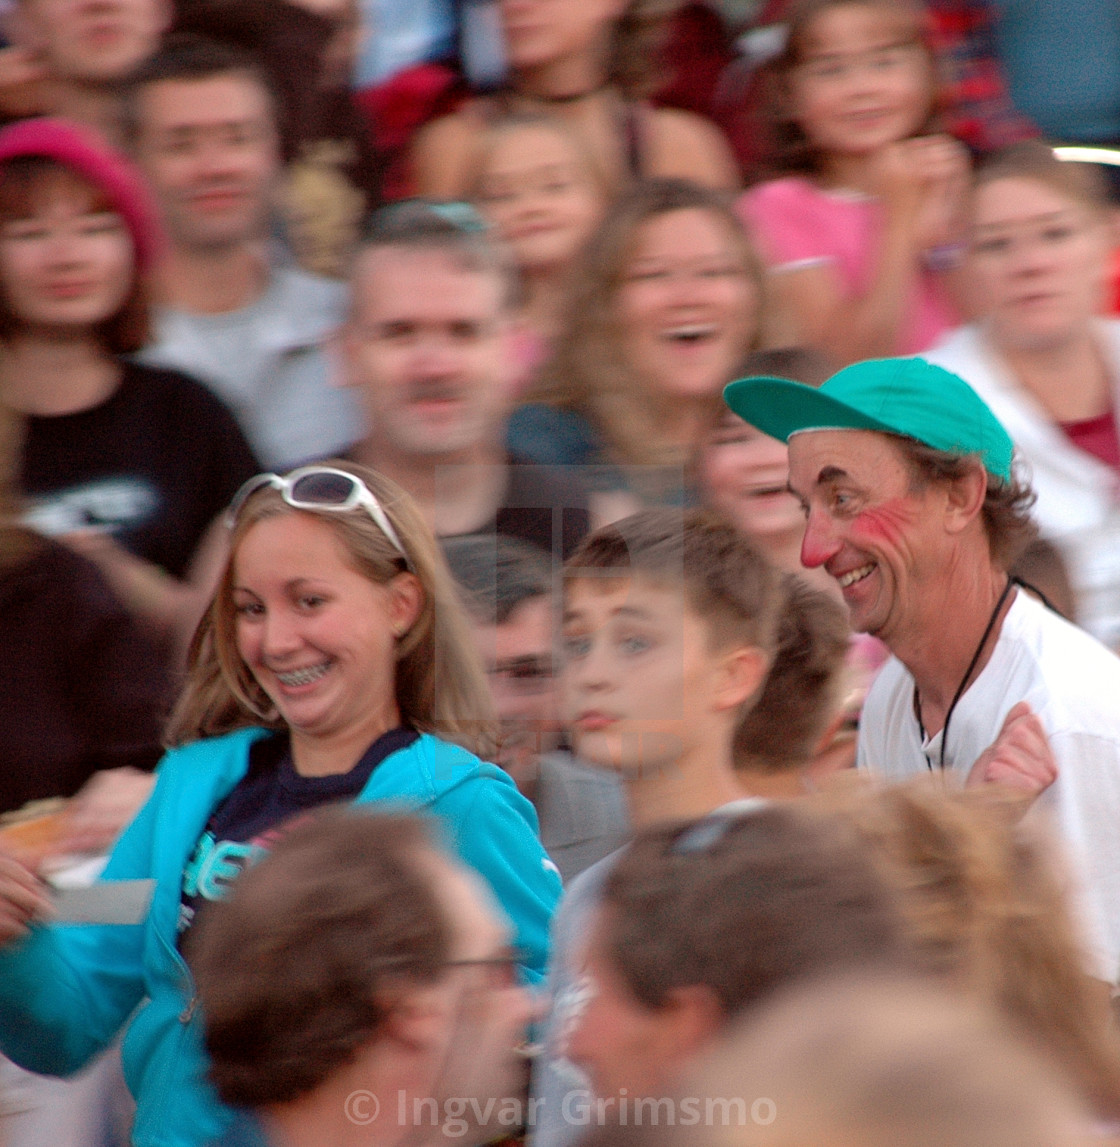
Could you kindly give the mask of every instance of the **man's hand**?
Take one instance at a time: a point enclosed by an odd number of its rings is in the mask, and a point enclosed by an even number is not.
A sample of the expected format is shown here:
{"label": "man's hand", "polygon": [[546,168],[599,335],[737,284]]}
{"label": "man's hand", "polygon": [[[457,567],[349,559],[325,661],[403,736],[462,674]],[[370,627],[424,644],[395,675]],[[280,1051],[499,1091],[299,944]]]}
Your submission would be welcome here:
{"label": "man's hand", "polygon": [[1054,782],[1058,775],[1058,767],[1042,724],[1026,702],[1020,702],[1010,710],[994,743],[980,755],[968,775],[966,787],[997,783],[1034,799]]}

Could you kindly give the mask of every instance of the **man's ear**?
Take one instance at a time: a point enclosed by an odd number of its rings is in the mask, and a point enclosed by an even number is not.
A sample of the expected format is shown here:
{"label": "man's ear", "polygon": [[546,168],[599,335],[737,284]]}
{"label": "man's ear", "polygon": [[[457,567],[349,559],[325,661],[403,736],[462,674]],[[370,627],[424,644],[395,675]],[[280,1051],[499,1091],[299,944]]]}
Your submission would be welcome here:
{"label": "man's ear", "polygon": [[965,474],[946,484],[946,521],[948,532],[955,534],[962,532],[976,518],[981,514],[987,492],[988,478],[987,472],[979,462],[969,466]]}
{"label": "man's ear", "polygon": [[771,667],[771,658],[761,649],[755,646],[737,646],[725,652],[719,680],[713,698],[714,708],[718,711],[736,708],[752,697],[760,690]]}
{"label": "man's ear", "polygon": [[712,1042],[723,1026],[725,1017],[718,998],[712,988],[704,983],[673,988],[668,992],[666,1002],[658,1011],[662,1020],[663,1050],[681,1067]]}

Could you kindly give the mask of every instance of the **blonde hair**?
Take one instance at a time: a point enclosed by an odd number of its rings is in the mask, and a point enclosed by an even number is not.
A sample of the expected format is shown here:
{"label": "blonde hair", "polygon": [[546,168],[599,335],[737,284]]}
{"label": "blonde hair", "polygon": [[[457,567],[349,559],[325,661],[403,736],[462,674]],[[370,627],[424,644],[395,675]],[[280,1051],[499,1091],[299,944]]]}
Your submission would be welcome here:
{"label": "blonde hair", "polygon": [[819,800],[825,812],[846,818],[868,845],[897,891],[914,948],[923,966],[972,996],[991,1003],[1049,1050],[1103,1114],[1120,1115],[1120,1053],[1106,1000],[1092,991],[1063,889],[1046,842],[1027,833],[1018,822],[1019,808],[984,791],[948,791],[934,778],[920,777],[901,785],[841,785]]}
{"label": "blonde hair", "polygon": [[544,111],[505,110],[496,117],[487,121],[475,143],[472,165],[467,174],[466,197],[475,203],[481,198],[483,182],[491,155],[503,137],[520,130],[542,129],[553,132],[569,145],[581,168],[603,198],[604,205],[608,204],[618,192],[617,187],[582,134],[568,121],[557,115]]}
{"label": "blonde hair", "polygon": [[[723,223],[730,242],[759,295],[758,314],[753,332],[742,349],[743,355],[754,348],[763,326],[764,280],[762,264],[724,194],[680,179],[657,179],[640,182],[617,200],[586,247],[574,271],[562,331],[555,354],[543,369],[536,397],[549,404],[587,415],[617,461],[640,466],[681,461],[659,438],[654,397],[623,358],[616,298],[640,228],[649,221],[677,211],[701,210]],[[711,395],[712,415],[722,405],[718,394]]]}
{"label": "blonde hair", "polygon": [[[406,549],[408,567],[422,585],[423,601],[417,620],[398,643],[395,690],[402,721],[417,730],[433,733],[460,744],[481,757],[490,757],[494,744],[494,720],[491,700],[481,661],[473,642],[470,626],[435,538],[413,500],[399,486],[374,471],[347,462],[331,461],[327,465],[344,470],[364,482],[379,503]],[[186,684],[168,724],[167,741],[173,745],[254,725],[280,730],[286,727],[238,651],[232,589],[237,551],[245,536],[257,523],[280,515],[310,513],[330,528],[344,548],[351,566],[375,584],[386,584],[404,571],[404,559],[364,509],[317,514],[288,506],[277,489],[262,486],[243,506],[231,532],[229,557],[214,596],[191,643]]]}
{"label": "blonde hair", "polygon": [[[1001,1018],[924,980],[877,972],[823,977],[782,994],[736,1025],[681,1084],[687,1096],[744,1096],[754,1117],[740,1121],[711,1119],[695,1130],[648,1132],[643,1147],[863,1147],[1082,1147],[1106,1142],[1090,1135],[1090,1118],[1061,1074]],[[634,1140],[610,1138],[615,1147],[638,1147]]]}

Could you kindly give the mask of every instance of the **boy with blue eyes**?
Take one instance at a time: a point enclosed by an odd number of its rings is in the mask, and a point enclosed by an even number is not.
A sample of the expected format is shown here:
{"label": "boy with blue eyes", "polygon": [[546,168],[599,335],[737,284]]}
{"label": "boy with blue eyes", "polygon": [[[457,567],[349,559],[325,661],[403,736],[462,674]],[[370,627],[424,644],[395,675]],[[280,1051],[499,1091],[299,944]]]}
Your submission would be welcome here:
{"label": "boy with blue eyes", "polygon": [[[780,576],[733,526],[707,511],[656,510],[639,513],[589,535],[565,565],[560,705],[577,755],[589,765],[615,771],[622,781],[634,829],[748,804],[734,770],[732,746],[736,728],[760,691],[773,657],[783,594]],[[617,851],[584,872],[568,889],[555,920],[550,981],[554,1003],[545,1031],[545,1053],[536,1066],[533,1089],[540,1102],[533,1131],[535,1147],[561,1147],[576,1140],[584,1129],[572,1116],[589,1093],[580,1073],[564,1059],[564,1032],[580,1005],[579,956],[605,878],[617,860]]]}

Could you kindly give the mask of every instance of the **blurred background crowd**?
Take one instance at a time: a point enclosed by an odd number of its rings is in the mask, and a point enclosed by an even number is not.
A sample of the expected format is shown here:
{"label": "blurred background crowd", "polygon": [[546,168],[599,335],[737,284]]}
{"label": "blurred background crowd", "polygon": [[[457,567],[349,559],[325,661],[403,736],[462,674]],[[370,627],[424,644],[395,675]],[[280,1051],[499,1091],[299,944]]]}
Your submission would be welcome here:
{"label": "blurred background crowd", "polygon": [[[4,0],[0,25],[0,833],[0,1145],[380,1143],[381,1122],[334,1118],[369,1071],[389,1095],[539,1098],[544,1114],[400,1136],[486,1143],[517,1131],[556,1147],[580,1138],[708,1144],[1072,1144],[1106,1140],[1120,1122],[1120,1060],[1108,997],[1120,981],[1120,717],[1120,490],[1120,6],[1109,0]],[[1034,492],[1017,534],[974,509],[936,545],[897,510],[966,479],[934,458],[858,456],[877,498],[903,463],[912,475],[872,540],[845,505],[847,470],[790,459],[789,434],[860,426],[944,451],[935,425],[990,444],[989,417],[1015,454],[1003,467],[978,448],[988,487]],[[854,422],[774,422],[723,392],[745,375],[818,387],[846,369],[885,359],[925,363],[904,398]],[[560,1118],[573,1087],[600,1096],[766,1095],[779,1119],[683,1130]],[[109,876],[158,880],[148,924],[48,929],[50,886],[93,880],[110,852]],[[987,663],[1028,593],[1064,625],[982,695],[991,727],[968,732]],[[427,984],[460,964],[486,967],[473,992],[401,1010],[394,986],[344,954],[366,948]],[[921,772],[959,772],[976,789],[833,785],[838,774],[912,772],[890,730],[907,720]],[[447,840],[404,818],[315,818],[289,834],[279,827],[323,804],[388,801],[443,819]],[[530,1090],[506,1060],[530,1020],[543,1032]],[[206,1089],[159,1109],[185,1055]],[[674,717],[677,727],[611,739],[603,725]],[[598,636],[621,624],[616,666],[598,682]],[[385,1069],[387,1039],[428,1051]],[[196,1030],[189,963],[214,1026]],[[986,793],[1008,760],[1018,800]],[[891,608],[880,617],[858,587],[870,577]],[[126,1096],[115,1034],[144,999],[125,1041]],[[196,1053],[168,1050],[175,1016]],[[499,951],[452,957],[466,935]],[[547,978],[552,1006],[519,998]],[[336,1004],[366,992],[376,1017]],[[673,671],[642,660],[662,643]]]}

